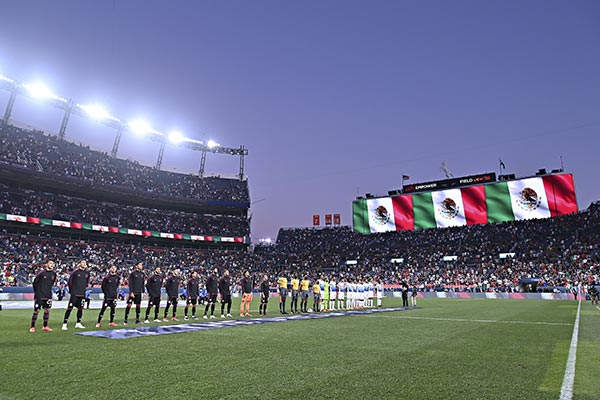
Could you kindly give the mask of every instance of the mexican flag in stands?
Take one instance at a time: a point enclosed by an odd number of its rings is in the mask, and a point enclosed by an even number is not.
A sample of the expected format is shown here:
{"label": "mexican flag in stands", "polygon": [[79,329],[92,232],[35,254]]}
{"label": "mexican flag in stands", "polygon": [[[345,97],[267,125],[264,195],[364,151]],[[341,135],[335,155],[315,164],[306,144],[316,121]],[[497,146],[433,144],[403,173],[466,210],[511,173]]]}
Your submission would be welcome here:
{"label": "mexican flag in stands", "polygon": [[392,197],[358,200],[353,203],[353,211],[354,231],[361,233],[368,233],[471,225],[529,219],[554,217],[578,211],[572,174],[557,174],[512,181],[429,192],[417,193]]}

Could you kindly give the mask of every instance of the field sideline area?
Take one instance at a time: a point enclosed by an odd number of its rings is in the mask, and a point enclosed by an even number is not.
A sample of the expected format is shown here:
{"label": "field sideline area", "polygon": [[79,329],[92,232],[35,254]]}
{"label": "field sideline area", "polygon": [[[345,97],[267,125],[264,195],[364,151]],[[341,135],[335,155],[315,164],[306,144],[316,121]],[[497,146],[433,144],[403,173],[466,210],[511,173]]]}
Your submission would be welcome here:
{"label": "field sideline area", "polygon": [[[59,330],[64,310],[54,309],[51,315],[52,333],[41,332],[41,317],[35,334],[28,333],[31,310],[5,310],[0,313],[2,360],[0,374],[0,399],[44,399],[133,397],[138,398],[200,398],[213,399],[325,397],[329,398],[426,399],[559,399],[577,311],[576,301],[421,299],[417,309],[375,314],[246,326],[132,339],[112,340],[76,335],[71,323],[67,333]],[[599,399],[597,368],[600,361],[600,309],[585,301],[581,305],[573,399]],[[98,310],[85,310],[83,324],[92,332]],[[385,307],[401,306],[400,299],[385,299]],[[270,316],[277,316],[276,305],[272,300]],[[117,310],[117,320],[121,325],[123,309]],[[256,316],[258,301],[253,301]]]}

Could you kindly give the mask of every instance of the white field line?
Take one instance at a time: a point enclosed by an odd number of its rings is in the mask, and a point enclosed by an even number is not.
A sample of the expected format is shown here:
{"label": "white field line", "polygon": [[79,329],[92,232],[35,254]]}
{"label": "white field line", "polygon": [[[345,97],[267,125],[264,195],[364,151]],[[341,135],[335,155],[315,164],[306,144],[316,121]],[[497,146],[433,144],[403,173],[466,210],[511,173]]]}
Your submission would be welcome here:
{"label": "white field line", "polygon": [[576,358],[578,339],[578,333],[580,314],[581,301],[580,299],[578,306],[571,342],[570,348],[560,395],[560,400],[571,400],[573,396],[573,386],[575,374]]}
{"label": "white field line", "polygon": [[511,324],[539,325],[554,326],[570,326],[573,324],[567,323],[550,322],[538,321],[526,321],[504,320],[488,320],[474,319],[452,318],[430,317],[406,316],[394,316],[374,314],[370,314],[365,317],[376,318],[383,318],[406,319],[422,320],[441,321],[463,322],[474,323],[488,323]]}

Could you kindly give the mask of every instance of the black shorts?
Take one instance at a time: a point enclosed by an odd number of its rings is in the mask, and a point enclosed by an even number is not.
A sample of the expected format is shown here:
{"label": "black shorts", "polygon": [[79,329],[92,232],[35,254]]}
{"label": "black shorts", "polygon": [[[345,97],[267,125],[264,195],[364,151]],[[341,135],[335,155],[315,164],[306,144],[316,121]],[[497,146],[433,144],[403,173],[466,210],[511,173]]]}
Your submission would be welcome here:
{"label": "black shorts", "polygon": [[159,296],[152,296],[154,297],[149,297],[148,301],[148,305],[150,306],[154,306],[158,307],[160,305],[161,297]]}
{"label": "black shorts", "polygon": [[309,291],[307,290],[302,290],[301,292],[301,296],[302,300],[307,300],[309,297]]}
{"label": "black shorts", "polygon": [[271,294],[267,294],[261,293],[261,297],[260,298],[261,304],[267,304],[269,299],[269,295]]}
{"label": "black shorts", "polygon": [[217,296],[219,296],[216,294],[210,294],[208,298],[208,302],[212,304],[216,304],[217,300]]}
{"label": "black shorts", "polygon": [[117,299],[106,298],[103,300],[103,304],[102,307],[106,307],[115,308],[117,305]]}
{"label": "black shorts", "polygon": [[299,296],[299,291],[297,290],[292,289],[292,298],[293,300],[297,300]]}
{"label": "black shorts", "polygon": [[142,294],[140,293],[134,293],[135,297],[132,297],[132,295],[130,293],[127,301],[128,306],[129,305],[133,304],[137,305],[140,305],[142,300]]}
{"label": "black shorts", "polygon": [[52,299],[35,299],[34,304],[34,310],[39,311],[37,310],[44,309],[50,309],[52,306]]}
{"label": "black shorts", "polygon": [[221,296],[221,303],[228,304],[232,302],[231,296],[230,294],[226,294]]}
{"label": "black shorts", "polygon": [[69,301],[69,302],[68,306],[74,308],[79,308],[83,307],[83,301],[85,300],[84,297],[82,297],[72,296]]}
{"label": "black shorts", "polygon": [[287,288],[279,288],[280,299],[281,298],[287,298],[288,292]]}
{"label": "black shorts", "polygon": [[173,296],[175,297],[168,297],[167,299],[167,303],[168,303],[172,304],[176,306],[178,303],[178,296]]}
{"label": "black shorts", "polygon": [[198,298],[192,298],[188,297],[186,303],[186,305],[193,304],[191,305],[196,305],[198,300]]}

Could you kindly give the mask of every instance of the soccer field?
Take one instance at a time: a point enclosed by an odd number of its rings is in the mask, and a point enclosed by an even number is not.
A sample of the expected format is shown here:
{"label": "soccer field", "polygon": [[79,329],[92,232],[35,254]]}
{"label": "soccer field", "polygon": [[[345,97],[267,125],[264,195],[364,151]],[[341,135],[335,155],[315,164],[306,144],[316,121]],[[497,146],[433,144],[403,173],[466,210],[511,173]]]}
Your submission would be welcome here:
{"label": "soccer field", "polygon": [[[41,315],[36,333],[28,333],[31,310],[5,310],[0,313],[0,399],[132,398],[155,399],[191,398],[214,399],[263,398],[268,399],[309,398],[356,399],[559,399],[577,311],[576,301],[548,301],[419,299],[419,308],[402,311],[311,320],[294,321],[117,340],[76,335],[71,317],[70,331],[59,330],[64,310],[53,309],[50,322],[54,332],[41,332]],[[599,399],[598,368],[600,361],[600,310],[585,301],[581,307],[573,399]],[[83,323],[92,331],[99,310],[85,310]],[[385,299],[385,307],[400,306],[399,299]],[[276,316],[276,303],[272,300],[270,316]],[[254,316],[258,315],[258,302],[253,300]],[[117,313],[117,322],[121,323],[123,312],[121,308]]]}

